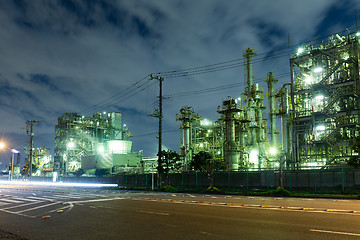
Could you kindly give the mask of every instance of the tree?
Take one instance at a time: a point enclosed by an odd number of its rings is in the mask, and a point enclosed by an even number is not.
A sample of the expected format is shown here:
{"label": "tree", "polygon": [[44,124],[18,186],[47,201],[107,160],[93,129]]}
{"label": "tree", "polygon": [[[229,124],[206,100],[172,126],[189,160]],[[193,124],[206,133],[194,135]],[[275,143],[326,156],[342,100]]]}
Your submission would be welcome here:
{"label": "tree", "polygon": [[96,177],[102,178],[104,176],[109,174],[110,173],[108,169],[96,169],[95,174]]}
{"label": "tree", "polygon": [[216,171],[225,169],[225,165],[222,159],[216,158],[213,157],[210,153],[203,151],[202,151],[198,153],[193,157],[193,161],[190,164],[191,168],[195,170],[196,171],[206,172],[208,177],[209,183],[211,189],[214,188],[214,172]]}
{"label": "tree", "polygon": [[357,137],[352,143],[350,146],[358,155],[355,155],[351,156],[349,160],[347,160],[347,164],[351,167],[355,168],[359,168],[360,166],[360,155],[359,157],[360,151],[360,137]]}
{"label": "tree", "polygon": [[80,168],[74,172],[74,175],[77,177],[83,176],[82,175],[86,172],[82,169]]}
{"label": "tree", "polygon": [[166,185],[169,185],[169,181],[168,174],[171,173],[175,172],[179,172],[182,166],[181,167],[181,162],[179,154],[177,152],[169,150],[165,151],[161,151],[161,161],[162,162],[158,163],[157,169],[159,174],[160,181],[160,185],[161,185],[163,177],[165,174]]}

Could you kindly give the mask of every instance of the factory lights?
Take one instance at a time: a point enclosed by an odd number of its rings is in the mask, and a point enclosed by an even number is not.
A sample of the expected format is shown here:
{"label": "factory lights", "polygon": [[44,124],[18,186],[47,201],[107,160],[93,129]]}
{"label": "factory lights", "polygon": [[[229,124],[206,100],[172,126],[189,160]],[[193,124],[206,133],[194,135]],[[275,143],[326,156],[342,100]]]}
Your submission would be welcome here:
{"label": "factory lights", "polygon": [[314,82],[314,78],[311,76],[307,76],[304,81],[305,81],[306,84],[312,84]]}
{"label": "factory lights", "polygon": [[258,162],[258,153],[259,153],[257,149],[252,149],[250,152],[249,157],[249,161],[255,165],[255,167],[257,166]]}
{"label": "factory lights", "polygon": [[68,142],[67,146],[70,150],[71,149],[75,147],[75,143],[71,141],[69,142]]}
{"label": "factory lights", "polygon": [[98,153],[102,154],[106,151],[105,150],[104,146],[100,145],[100,147],[99,145],[97,149]]}
{"label": "factory lights", "polygon": [[301,54],[306,50],[302,47],[299,47],[297,51],[297,54]]}
{"label": "factory lights", "polygon": [[323,68],[321,67],[317,67],[313,69],[314,73],[319,73],[323,71]]}
{"label": "factory lights", "polygon": [[200,124],[203,126],[207,126],[211,125],[211,121],[207,119],[203,119],[203,121],[202,119]]}
{"label": "factory lights", "polygon": [[316,125],[316,130],[319,131],[325,131],[326,129],[325,125],[318,125],[317,127]]}
{"label": "factory lights", "polygon": [[315,99],[319,101],[320,101],[324,99],[324,96],[322,95],[319,95],[315,96]]}
{"label": "factory lights", "polygon": [[276,155],[277,153],[277,149],[275,147],[271,147],[269,150],[270,155]]}

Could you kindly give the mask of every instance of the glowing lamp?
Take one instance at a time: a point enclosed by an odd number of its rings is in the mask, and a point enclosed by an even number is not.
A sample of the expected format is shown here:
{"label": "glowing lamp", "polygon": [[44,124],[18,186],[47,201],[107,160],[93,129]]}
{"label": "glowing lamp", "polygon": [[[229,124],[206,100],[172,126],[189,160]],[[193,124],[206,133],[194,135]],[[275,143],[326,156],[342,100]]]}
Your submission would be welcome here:
{"label": "glowing lamp", "polygon": [[324,98],[324,96],[322,95],[318,95],[314,98],[317,100],[323,100]]}
{"label": "glowing lamp", "polygon": [[321,131],[325,131],[326,128],[325,125],[318,125],[316,128],[316,130]]}
{"label": "glowing lamp", "polygon": [[275,147],[271,147],[269,150],[269,153],[272,155],[276,155],[277,153],[277,149]]}
{"label": "glowing lamp", "polygon": [[321,67],[318,67],[314,68],[313,72],[314,70],[314,73],[319,73],[323,71],[323,68]]}
{"label": "glowing lamp", "polygon": [[67,147],[70,148],[70,149],[75,147],[75,143],[71,141],[72,142],[68,142]]}
{"label": "glowing lamp", "polygon": [[314,81],[313,77],[309,76],[307,77],[306,77],[304,81],[305,81],[305,83],[309,84],[313,83],[313,79]]}

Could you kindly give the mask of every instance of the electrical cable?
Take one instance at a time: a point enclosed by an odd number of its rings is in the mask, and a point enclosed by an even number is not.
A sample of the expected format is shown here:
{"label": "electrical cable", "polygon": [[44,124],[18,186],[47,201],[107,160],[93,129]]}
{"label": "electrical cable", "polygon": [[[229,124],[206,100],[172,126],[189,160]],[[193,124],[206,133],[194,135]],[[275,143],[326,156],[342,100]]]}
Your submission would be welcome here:
{"label": "electrical cable", "polygon": [[[108,102],[112,102],[117,100],[118,98],[122,97],[121,94],[122,94],[127,91],[139,84],[139,83],[143,81],[149,77],[149,75],[148,75],[143,78],[137,81],[133,84],[125,89],[114,95],[104,100],[99,103],[89,107],[78,112],[81,113],[85,113],[91,111],[92,111],[92,109],[103,106],[108,104]],[[141,85],[137,87],[138,88],[144,85],[144,84]],[[133,91],[132,89],[131,91]],[[119,96],[120,94],[120,97]]]}

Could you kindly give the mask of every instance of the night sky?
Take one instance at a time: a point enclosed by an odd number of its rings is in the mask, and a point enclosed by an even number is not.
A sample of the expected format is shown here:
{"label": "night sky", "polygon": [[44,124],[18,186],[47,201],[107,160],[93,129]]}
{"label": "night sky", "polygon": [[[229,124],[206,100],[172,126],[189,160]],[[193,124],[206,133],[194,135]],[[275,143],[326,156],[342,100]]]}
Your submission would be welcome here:
{"label": "night sky", "polygon": [[[179,151],[180,136],[176,116],[182,106],[192,106],[200,116],[215,120],[221,116],[215,111],[227,96],[238,97],[244,92],[244,72],[242,52],[249,47],[255,50],[259,56],[254,57],[254,82],[260,82],[266,96],[266,86],[263,80],[269,71],[280,77],[276,89],[290,81],[288,47],[294,52],[296,46],[316,38],[325,40],[332,34],[356,30],[355,9],[360,24],[360,0],[254,0],[250,1],[236,0],[98,0],[1,0],[0,8],[0,137],[9,147],[21,150],[29,139],[24,128],[27,120],[39,120],[34,129],[34,147],[48,146],[53,154],[56,119],[65,112],[75,112],[89,116],[97,111],[104,112],[114,111],[123,113],[123,121],[133,134],[133,151],[144,150],[144,156],[155,156],[157,152],[157,119],[148,116],[156,107],[158,84],[155,80],[148,80],[149,74],[164,76],[164,123],[163,146],[174,151]],[[10,151],[2,151],[0,155],[0,169],[4,168],[11,158]],[[25,157],[22,152],[22,165]]]}

